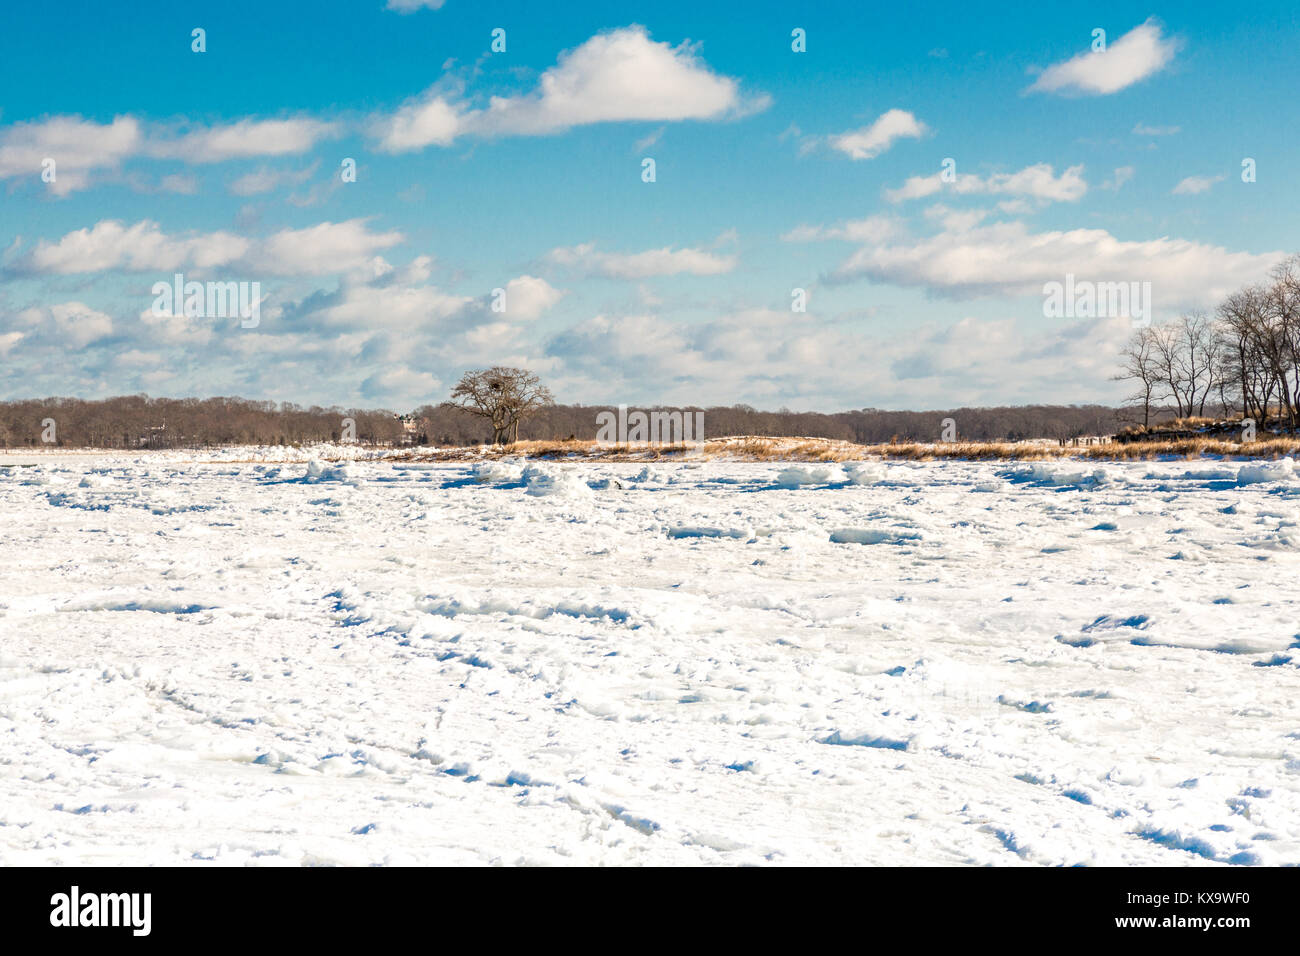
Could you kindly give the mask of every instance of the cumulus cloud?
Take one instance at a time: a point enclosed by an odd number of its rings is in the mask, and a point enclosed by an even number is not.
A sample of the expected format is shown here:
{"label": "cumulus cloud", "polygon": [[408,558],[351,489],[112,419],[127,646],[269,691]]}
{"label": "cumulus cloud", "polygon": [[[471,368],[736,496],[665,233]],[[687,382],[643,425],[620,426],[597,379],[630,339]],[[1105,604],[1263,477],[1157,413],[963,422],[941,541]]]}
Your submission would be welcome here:
{"label": "cumulus cloud", "polygon": [[824,409],[860,407],[864,380],[870,382],[872,403],[885,407],[933,407],[937,396],[952,406],[1041,401],[1042,394],[1065,396],[1065,400],[1096,400],[1099,384],[1113,375],[1114,356],[1133,330],[1127,319],[1058,323],[1036,330],[1012,319],[964,319],[910,326],[906,336],[873,334],[842,324],[827,325],[781,310],[749,308],[690,326],[655,314],[598,315],[552,337],[546,353],[557,361],[557,385],[599,401],[660,402],[675,404],[731,404],[740,400],[763,407],[782,405]]}
{"label": "cumulus cloud", "polygon": [[192,164],[214,163],[229,160],[265,156],[281,156],[306,152],[323,139],[338,135],[337,124],[306,117],[262,121],[247,119],[230,124],[195,129],[174,137],[151,139],[146,151],[156,158],[179,159]]}
{"label": "cumulus cloud", "polygon": [[130,225],[114,220],[103,220],[91,227],[70,232],[54,242],[42,240],[9,270],[18,274],[69,275],[119,269],[132,272],[227,269],[240,269],[248,273],[288,276],[322,275],[377,268],[376,253],[404,241],[401,232],[371,233],[364,218],[335,223],[326,222],[302,229],[285,229],[263,239],[252,239],[225,231],[180,235],[164,233],[157,222],[145,220]]}
{"label": "cumulus cloud", "polygon": [[310,167],[299,170],[294,169],[278,170],[265,167],[261,167],[238,178],[228,188],[232,194],[242,196],[258,195],[286,186],[298,186],[311,178],[319,167],[319,163],[313,163]]}
{"label": "cumulus cloud", "polygon": [[26,326],[40,338],[61,346],[80,349],[113,333],[112,316],[76,301],[41,307],[34,307],[18,313],[18,322]]}
{"label": "cumulus cloud", "polygon": [[47,186],[54,195],[65,196],[88,185],[91,171],[102,169],[116,169],[123,161],[137,152],[144,139],[138,120],[128,116],[118,116],[110,123],[98,123],[75,116],[62,116],[40,121],[18,123],[0,131],[0,179],[30,177],[35,182],[41,182],[44,161],[54,159],[54,181]]}
{"label": "cumulus cloud", "polygon": [[388,403],[408,408],[427,403],[436,396],[446,391],[442,381],[426,370],[413,369],[403,365],[395,365],[380,369],[366,378],[361,385],[361,395],[370,400]]}
{"label": "cumulus cloud", "polygon": [[1234,251],[1204,243],[1167,237],[1142,241],[1121,240],[1103,229],[1080,229],[1034,233],[1022,222],[1002,222],[985,225],[950,222],[938,234],[916,239],[864,244],[832,273],[831,279],[842,280],[864,277],[903,286],[919,286],[936,295],[953,298],[1000,294],[1005,295],[1041,294],[1043,283],[1061,280],[1067,274],[1094,281],[1149,281],[1161,301],[1198,301],[1209,304],[1241,285],[1260,280],[1282,253],[1254,254]]}
{"label": "cumulus cloud", "polygon": [[1225,179],[1225,175],[1215,176],[1194,176],[1186,177],[1177,184],[1172,191],[1172,195],[1194,195],[1206,192],[1219,182]]}
{"label": "cumulus cloud", "polygon": [[903,230],[901,221],[891,216],[875,215],[859,220],[848,221],[834,226],[810,225],[801,225],[782,235],[783,241],[800,242],[834,239],[856,242],[882,242],[900,235]]}
{"label": "cumulus cloud", "polygon": [[1135,173],[1135,168],[1131,166],[1116,167],[1111,178],[1101,185],[1102,189],[1110,191],[1117,191],[1124,185],[1132,179]]}
{"label": "cumulus cloud", "polygon": [[761,109],[768,104],[766,96],[743,96],[738,80],[715,73],[700,59],[694,46],[684,42],[676,46],[652,40],[644,27],[635,25],[595,35],[576,48],[561,54],[556,64],[542,73],[534,90],[523,95],[491,97],[485,107],[477,108],[437,85],[391,114],[373,119],[370,132],[388,152],[401,152],[433,145],[446,146],[462,136],[546,135],[593,123],[635,121],[671,121],[717,119]]}
{"label": "cumulus cloud", "polygon": [[1088,51],[1046,68],[1025,92],[1048,92],[1079,95],[1106,95],[1120,91],[1164,69],[1174,58],[1180,47],[1179,40],[1165,36],[1160,25],[1151,18],[1106,46],[1104,51]]}
{"label": "cumulus cloud", "polygon": [[371,124],[370,131],[383,150],[394,153],[420,149],[430,145],[449,146],[462,131],[462,118],[457,107],[442,95],[429,95],[405,104],[390,116],[376,118]]}
{"label": "cumulus cloud", "polygon": [[920,177],[911,177],[899,188],[885,191],[886,198],[895,203],[931,196],[942,191],[958,195],[1004,195],[1029,198],[1045,202],[1075,202],[1087,193],[1087,184],[1082,175],[1084,166],[1080,165],[1069,167],[1057,177],[1051,164],[1039,163],[1010,174],[996,174],[984,177],[973,174],[956,174],[951,181],[944,181],[941,173]]}
{"label": "cumulus cloud", "polygon": [[120,269],[131,271],[172,270],[187,266],[210,267],[222,266],[238,260],[249,251],[252,242],[240,236],[221,231],[198,235],[180,236],[164,234],[156,222],[145,220],[129,225],[115,220],[102,220],[93,226],[68,233],[56,241],[41,240],[32,251],[20,259],[13,270],[20,273],[64,275]]}
{"label": "cumulus cloud", "polygon": [[889,149],[900,138],[920,138],[929,129],[911,113],[900,109],[890,109],[875,120],[870,126],[832,136],[829,141],[832,148],[845,153],[855,160],[872,159]]}
{"label": "cumulus cloud", "polygon": [[674,47],[665,42],[654,42],[643,27],[634,26],[595,35],[576,49],[561,55],[556,65],[542,74],[535,92],[521,97],[493,98],[481,122],[486,130],[499,133],[544,134],[590,123],[634,120],[655,121],[717,118],[745,107],[736,79],[715,74],[697,57],[695,48],[684,42]]}
{"label": "cumulus cloud", "polygon": [[566,293],[551,286],[545,279],[528,275],[524,275],[510,280],[504,288],[505,296],[505,315],[511,319],[533,320],[539,317],[560,301]]}
{"label": "cumulus cloud", "polygon": [[137,318],[149,341],[158,346],[205,347],[214,341],[214,323],[208,318],[189,317],[175,312],[155,312],[152,307],[139,312]]}
{"label": "cumulus cloud", "polygon": [[683,274],[702,276],[727,273],[734,269],[738,257],[690,247],[677,249],[667,247],[635,253],[608,253],[599,251],[593,243],[588,243],[570,247],[562,247],[551,250],[546,258],[554,264],[577,270],[587,275],[621,279],[636,279]]}
{"label": "cumulus cloud", "polygon": [[411,329],[424,328],[461,313],[473,302],[472,298],[451,294],[430,285],[379,284],[346,281],[337,292],[315,296],[302,303],[297,312],[288,316],[299,327],[327,326],[366,329],[378,326],[389,329]]}
{"label": "cumulus cloud", "polygon": [[[279,156],[305,152],[321,140],[338,134],[338,124],[307,118],[275,120],[243,120],[227,125],[192,128],[182,133],[157,127],[147,128],[134,116],[118,116],[110,123],[99,123],[74,116],[59,116],[39,121],[19,123],[0,130],[0,179],[28,177],[40,183],[45,161],[54,160],[54,179],[46,185],[55,196],[63,196],[91,185],[91,173],[98,170],[115,171],[127,160],[139,157],[180,160],[194,165],[261,156]],[[160,189],[191,194],[196,185],[191,177],[174,174],[163,179]]]}
{"label": "cumulus cloud", "polygon": [[377,252],[402,243],[404,235],[396,231],[380,233],[371,232],[365,219],[354,219],[338,223],[324,222],[307,228],[282,230],[259,242],[256,254],[248,259],[249,268],[258,268],[275,275],[325,275],[386,266],[381,260],[376,261]]}

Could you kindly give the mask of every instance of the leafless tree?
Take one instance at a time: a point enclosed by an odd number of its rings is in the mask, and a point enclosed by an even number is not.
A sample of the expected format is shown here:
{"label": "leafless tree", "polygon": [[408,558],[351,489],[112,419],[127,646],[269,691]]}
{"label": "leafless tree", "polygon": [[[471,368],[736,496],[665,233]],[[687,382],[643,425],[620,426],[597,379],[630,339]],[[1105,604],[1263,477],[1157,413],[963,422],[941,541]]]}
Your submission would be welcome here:
{"label": "leafless tree", "polygon": [[459,409],[489,420],[493,430],[492,444],[504,445],[508,441],[517,441],[520,422],[534,415],[543,408],[554,405],[554,399],[549,389],[541,385],[538,376],[524,369],[497,366],[489,369],[466,372],[453,390],[449,401],[445,402],[445,406]]}
{"label": "leafless tree", "polygon": [[1155,347],[1155,330],[1148,326],[1137,329],[1121,355],[1124,363],[1121,372],[1113,378],[1120,381],[1131,380],[1136,382],[1136,393],[1130,397],[1129,402],[1140,401],[1142,406],[1142,428],[1150,427],[1152,405],[1163,382],[1157,365]]}
{"label": "leafless tree", "polygon": [[1266,302],[1266,315],[1274,328],[1278,344],[1276,352],[1276,370],[1280,383],[1284,412],[1289,428],[1294,430],[1297,423],[1297,407],[1300,403],[1300,256],[1292,256],[1280,263],[1272,272],[1273,283],[1269,287]]}
{"label": "leafless tree", "polygon": [[1272,421],[1294,433],[1300,423],[1300,254],[1284,260],[1271,272],[1271,283],[1244,288],[1228,296],[1217,308],[1215,320],[1199,313],[1184,314],[1177,322],[1138,331],[1121,354],[1123,365],[1117,379],[1138,381],[1141,389],[1134,399],[1144,401],[1144,424],[1150,425],[1151,381],[1174,402],[1176,416],[1204,416],[1211,397],[1217,395],[1222,415],[1233,405],[1240,408],[1242,418],[1252,418],[1262,426]]}
{"label": "leafless tree", "polygon": [[1204,313],[1194,312],[1181,316],[1176,326],[1177,334],[1180,341],[1180,372],[1185,385],[1185,399],[1188,415],[1204,416],[1206,401],[1217,387],[1219,371],[1218,352],[1216,331],[1211,320]]}
{"label": "leafless tree", "polygon": [[1224,386],[1233,390],[1240,400],[1243,417],[1264,421],[1272,395],[1272,380],[1259,344],[1263,333],[1265,289],[1253,285],[1229,295],[1218,308]]}

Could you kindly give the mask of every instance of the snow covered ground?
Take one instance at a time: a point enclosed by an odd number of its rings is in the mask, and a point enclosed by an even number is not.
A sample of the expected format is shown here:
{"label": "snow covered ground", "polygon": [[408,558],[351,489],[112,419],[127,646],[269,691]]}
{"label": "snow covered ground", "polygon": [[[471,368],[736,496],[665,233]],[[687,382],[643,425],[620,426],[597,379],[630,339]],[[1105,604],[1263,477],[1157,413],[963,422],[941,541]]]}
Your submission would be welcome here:
{"label": "snow covered ground", "polygon": [[612,464],[194,463],[178,453],[140,457],[38,455],[37,464],[0,468],[0,863],[221,863],[1300,864],[1300,625],[1297,621],[1300,486],[1293,463],[1124,463]]}

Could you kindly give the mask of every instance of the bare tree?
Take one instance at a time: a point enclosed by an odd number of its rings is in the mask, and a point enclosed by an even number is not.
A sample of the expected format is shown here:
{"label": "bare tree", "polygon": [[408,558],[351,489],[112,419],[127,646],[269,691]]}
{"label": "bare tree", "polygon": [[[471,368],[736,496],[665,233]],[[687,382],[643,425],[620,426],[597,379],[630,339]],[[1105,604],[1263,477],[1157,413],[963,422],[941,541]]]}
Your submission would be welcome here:
{"label": "bare tree", "polygon": [[1187,383],[1185,377],[1185,365],[1181,349],[1182,342],[1177,329],[1171,325],[1150,326],[1150,339],[1152,360],[1159,384],[1168,390],[1169,395],[1174,401],[1178,419],[1190,413],[1185,402]]}
{"label": "bare tree", "polygon": [[1297,423],[1297,408],[1300,404],[1300,256],[1291,256],[1278,265],[1272,272],[1273,284],[1269,290],[1267,304],[1269,317],[1277,324],[1285,354],[1278,371],[1281,378],[1285,414],[1290,428],[1294,430]]}
{"label": "bare tree", "polygon": [[1256,285],[1230,294],[1218,308],[1220,327],[1221,350],[1224,354],[1224,384],[1233,388],[1241,400],[1242,418],[1253,418],[1262,423],[1265,419],[1272,391],[1272,381],[1266,364],[1262,359],[1260,344],[1264,322],[1264,306],[1265,290]]}
{"label": "bare tree", "polygon": [[1143,409],[1142,425],[1144,429],[1149,427],[1152,403],[1163,380],[1157,365],[1155,345],[1156,331],[1149,326],[1137,329],[1132,338],[1121,354],[1124,364],[1121,372],[1113,378],[1118,381],[1133,380],[1137,385],[1135,394],[1129,398],[1130,402],[1140,401]]}
{"label": "bare tree", "polygon": [[1218,351],[1214,325],[1204,313],[1194,312],[1182,315],[1176,328],[1181,347],[1181,373],[1186,385],[1187,415],[1204,416],[1205,403],[1217,386],[1219,372]]}
{"label": "bare tree", "polygon": [[493,444],[505,445],[508,441],[517,441],[520,422],[535,414],[541,409],[555,404],[553,396],[535,374],[523,369],[496,366],[490,369],[466,372],[453,390],[449,401],[443,403],[445,407],[457,408],[489,420],[493,429]]}

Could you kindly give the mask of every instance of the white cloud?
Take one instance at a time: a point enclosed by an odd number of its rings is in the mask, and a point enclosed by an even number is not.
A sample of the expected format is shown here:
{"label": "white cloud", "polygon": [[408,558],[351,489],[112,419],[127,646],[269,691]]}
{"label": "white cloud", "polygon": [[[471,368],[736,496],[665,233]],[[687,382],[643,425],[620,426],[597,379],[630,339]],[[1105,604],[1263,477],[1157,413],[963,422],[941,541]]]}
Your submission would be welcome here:
{"label": "white cloud", "polygon": [[536,92],[522,97],[493,98],[481,122],[487,131],[526,134],[545,134],[592,123],[635,120],[652,121],[717,118],[743,108],[738,81],[711,72],[686,42],[674,47],[665,42],[654,42],[643,27],[633,26],[595,35],[579,47],[560,56],[557,64],[542,74]]}
{"label": "white cloud", "polygon": [[258,268],[277,275],[325,275],[366,269],[372,266],[379,251],[400,244],[405,239],[401,232],[374,233],[369,230],[365,219],[355,219],[337,223],[325,222],[302,229],[285,229],[261,241],[256,256],[250,258],[249,268]]}
{"label": "white cloud", "polygon": [[1050,92],[1085,95],[1105,95],[1120,91],[1160,71],[1172,61],[1180,46],[1178,39],[1164,37],[1161,26],[1151,18],[1107,46],[1104,51],[1081,53],[1070,59],[1053,65],[1044,70],[1026,92]]}
{"label": "white cloud", "polygon": [[825,410],[861,406],[864,368],[870,372],[872,402],[883,407],[949,407],[1042,401],[1045,395],[1064,401],[1095,400],[1106,395],[1117,352],[1133,330],[1127,319],[1054,324],[1038,331],[1008,319],[979,320],[967,317],[951,323],[909,324],[908,335],[872,335],[843,324],[826,325],[776,309],[748,309],[689,326],[657,315],[595,316],[559,334],[549,342],[548,354],[559,360],[556,385],[594,401],[661,402],[672,404],[731,404],[740,400],[768,408],[784,405]]}
{"label": "white cloud", "polygon": [[471,298],[448,293],[432,286],[423,285],[413,286],[398,284],[380,285],[362,282],[345,282],[338,292],[325,297],[319,303],[312,302],[299,323],[307,325],[347,326],[360,330],[368,330],[378,327],[390,329],[422,329],[462,312],[473,302]]}
{"label": "white cloud", "polygon": [[1081,199],[1087,193],[1087,184],[1082,175],[1083,165],[1071,166],[1056,177],[1052,164],[1040,163],[1009,174],[994,174],[984,178],[974,174],[956,174],[951,182],[943,181],[941,173],[920,177],[911,177],[898,189],[885,191],[886,198],[895,203],[933,195],[942,191],[959,195],[1005,195],[1031,198],[1045,202],[1057,201],[1072,202]]}
{"label": "white cloud", "polygon": [[855,242],[882,242],[900,235],[903,227],[900,221],[890,216],[874,215],[860,220],[848,221],[835,226],[814,226],[802,225],[782,235],[782,241],[801,242],[831,239],[844,240]]}
{"label": "white cloud", "polygon": [[1178,126],[1168,126],[1160,127],[1147,125],[1139,122],[1132,129],[1133,134],[1145,136],[1159,136],[1174,135],[1180,132],[1181,128]]}
{"label": "white cloud", "polygon": [[633,152],[641,153],[658,143],[665,131],[665,127],[661,127],[634,142]]}
{"label": "white cloud", "polygon": [[900,109],[890,109],[875,120],[870,126],[832,136],[829,141],[832,148],[847,154],[854,160],[871,159],[886,151],[900,138],[919,138],[927,132],[927,127],[911,113]]}
{"label": "white cloud", "polygon": [[382,368],[365,379],[361,387],[361,394],[368,399],[391,403],[400,408],[416,407],[437,400],[446,390],[441,380],[425,370],[412,369],[404,365],[395,365]]}
{"label": "white cloud", "polygon": [[198,189],[198,181],[191,175],[177,173],[164,176],[160,181],[159,187],[161,191],[189,195],[195,194]]}
{"label": "white cloud", "polygon": [[164,234],[156,222],[144,220],[128,226],[116,220],[102,220],[93,226],[68,233],[55,242],[42,240],[32,251],[20,260],[16,272],[63,275],[119,269],[131,271],[171,270],[187,266],[213,267],[226,265],[241,258],[252,247],[249,240],[231,233],[219,232],[183,237]]}
{"label": "white cloud", "polygon": [[182,314],[170,313],[155,313],[152,307],[139,313],[138,318],[149,341],[156,345],[191,347],[202,347],[212,344],[215,326],[211,319],[205,318],[187,317]]}
{"label": "white cloud", "polygon": [[338,223],[326,222],[302,229],[285,229],[264,239],[251,239],[228,232],[182,235],[165,234],[156,222],[145,220],[129,225],[106,219],[93,226],[72,232],[53,242],[43,240],[17,263],[16,273],[69,275],[119,269],[134,272],[227,269],[238,269],[253,275],[321,275],[376,269],[376,253],[404,241],[401,232],[371,233],[363,218]]}
{"label": "white cloud", "polygon": [[592,242],[576,246],[555,248],[546,255],[552,263],[581,271],[585,274],[622,279],[635,279],[682,274],[702,276],[730,272],[737,263],[736,255],[724,255],[697,248],[674,249],[669,247],[628,254],[599,252]]}
{"label": "white cloud", "polygon": [[1066,274],[1094,281],[1151,281],[1156,304],[1195,301],[1208,305],[1240,286],[1261,279],[1282,253],[1250,254],[1188,240],[1165,238],[1128,242],[1098,228],[1032,233],[1022,221],[971,227],[968,223],[951,223],[937,235],[905,241],[869,243],[860,248],[833,272],[832,279],[844,280],[863,277],[898,285],[923,287],[933,294],[953,298],[987,295],[1039,295],[1045,282],[1062,280]]}
{"label": "white cloud", "polygon": [[297,186],[308,180],[319,167],[319,163],[314,163],[310,167],[299,170],[277,170],[266,167],[261,167],[238,178],[228,187],[232,194],[242,196],[256,195],[272,191],[283,186]]}
{"label": "white cloud", "polygon": [[403,15],[413,13],[421,9],[438,10],[445,4],[446,0],[387,0],[386,9],[391,10]]}
{"label": "white cloud", "polygon": [[32,181],[40,183],[45,159],[54,159],[55,180],[47,186],[56,196],[64,196],[89,184],[89,172],[99,169],[114,169],[139,149],[142,142],[140,123],[128,116],[118,116],[110,123],[102,124],[72,116],[63,116],[41,121],[19,123],[0,131],[0,178],[31,177]]}
{"label": "white cloud", "polygon": [[386,151],[397,152],[433,145],[447,146],[461,136],[546,135],[601,122],[705,120],[737,115],[766,107],[767,96],[743,97],[737,80],[712,72],[687,42],[674,46],[652,40],[644,27],[635,25],[595,35],[576,48],[561,54],[556,64],[542,73],[534,90],[524,95],[491,97],[485,108],[476,109],[436,86],[388,116],[379,116],[371,122],[371,133]]}
{"label": "white cloud", "polygon": [[451,144],[462,130],[462,118],[458,109],[443,96],[432,96],[405,104],[392,116],[376,118],[370,125],[370,134],[379,141],[380,148],[391,153],[420,149],[430,145],[446,146]]}
{"label": "white cloud", "polygon": [[36,337],[64,346],[80,349],[95,341],[111,335],[114,329],[111,316],[76,301],[41,307],[34,307],[19,313],[18,320],[36,332]]}
{"label": "white cloud", "polygon": [[1123,166],[1115,169],[1111,178],[1102,184],[1101,188],[1105,190],[1117,191],[1124,185],[1132,179],[1135,173],[1135,168],[1132,166]]}
{"label": "white cloud", "polygon": [[[305,152],[321,140],[338,134],[339,125],[308,118],[277,120],[245,120],[222,126],[194,129],[179,134],[159,128],[146,130],[136,117],[118,116],[110,123],[98,123],[75,116],[59,116],[44,120],[16,124],[0,130],[0,179],[26,177],[40,183],[44,161],[54,159],[54,179],[47,188],[58,197],[89,186],[94,170],[117,170],[125,160],[143,156],[199,164],[259,156],[278,156]],[[193,193],[198,185],[192,177],[176,174],[164,177],[159,188],[164,191]]]}
{"label": "white cloud", "polygon": [[505,294],[505,317],[512,319],[532,320],[537,318],[561,300],[566,293],[553,287],[544,279],[528,275],[524,275],[510,280],[504,288]]}
{"label": "white cloud", "polygon": [[1224,174],[1212,177],[1202,176],[1194,176],[1186,177],[1177,184],[1172,191],[1172,195],[1194,195],[1203,193],[1209,190],[1212,186],[1225,179]]}
{"label": "white cloud", "polygon": [[278,156],[302,153],[312,148],[319,141],[338,134],[337,124],[301,117],[281,120],[242,120],[232,124],[197,129],[173,138],[157,138],[148,143],[147,152],[157,158],[179,159],[196,164],[262,156]]}

